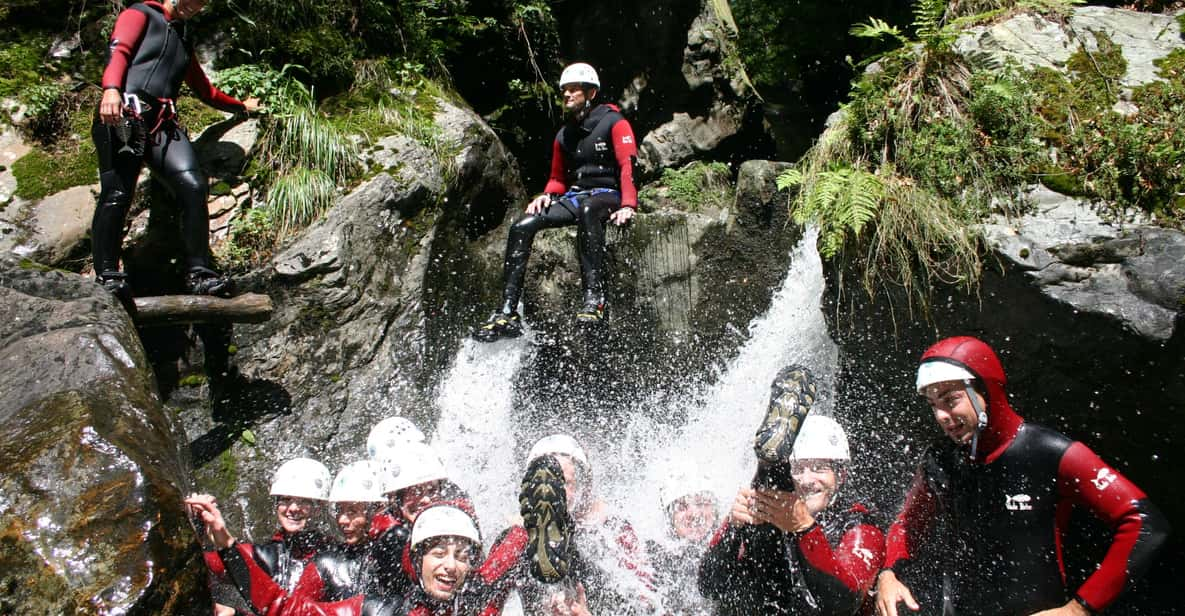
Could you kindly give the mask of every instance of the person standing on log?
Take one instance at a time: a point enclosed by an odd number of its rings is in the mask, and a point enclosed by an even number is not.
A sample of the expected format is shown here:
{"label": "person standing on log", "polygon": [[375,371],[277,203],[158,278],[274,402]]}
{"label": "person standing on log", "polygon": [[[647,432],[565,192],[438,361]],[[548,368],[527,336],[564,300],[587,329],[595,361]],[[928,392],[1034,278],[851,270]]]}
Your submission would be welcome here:
{"label": "person standing on log", "polygon": [[202,10],[207,0],[168,0],[135,3],[118,14],[110,39],[108,58],[101,82],[103,93],[91,131],[99,160],[100,192],[92,223],[92,252],[97,280],[126,306],[134,306],[126,275],[120,268],[119,257],[125,220],[142,166],[146,163],[171,192],[180,209],[187,288],[191,293],[229,297],[235,291],[231,280],[213,270],[208,243],[207,180],[188,137],[178,120],[175,105],[183,80],[202,101],[224,112],[249,112],[259,109],[259,101],[253,97],[242,102],[213,87],[196,59],[186,22]]}
{"label": "person standing on log", "polygon": [[633,177],[637,148],[632,128],[615,104],[595,102],[601,84],[596,69],[585,63],[574,63],[563,70],[560,81],[566,118],[553,143],[550,176],[543,193],[526,204],[526,215],[511,227],[505,252],[503,299],[501,307],[473,333],[476,340],[488,342],[520,335],[522,330],[518,306],[528,260],[536,233],[543,229],[573,225],[578,226],[577,243],[582,274],[583,304],[576,316],[577,321],[595,323],[603,320],[605,307],[604,271],[606,220],[622,226],[632,218],[637,207],[637,194]]}
{"label": "person standing on log", "polygon": [[[907,584],[929,574],[916,556],[927,541],[948,557],[941,565],[946,606],[927,606],[952,610],[961,615],[998,615],[1083,616],[1103,611],[1149,567],[1170,531],[1166,519],[1139,488],[1082,444],[1050,429],[1025,421],[1009,404],[1003,367],[992,347],[973,337],[950,337],[935,344],[923,354],[915,383],[949,440],[930,447],[924,455],[905,500],[904,507],[889,530],[885,568],[878,577],[876,607],[879,616],[896,616],[901,602],[914,612],[922,607]],[[1088,509],[1114,531],[1111,543],[1097,569],[1076,589],[1068,589],[1061,540],[1074,505]]]}

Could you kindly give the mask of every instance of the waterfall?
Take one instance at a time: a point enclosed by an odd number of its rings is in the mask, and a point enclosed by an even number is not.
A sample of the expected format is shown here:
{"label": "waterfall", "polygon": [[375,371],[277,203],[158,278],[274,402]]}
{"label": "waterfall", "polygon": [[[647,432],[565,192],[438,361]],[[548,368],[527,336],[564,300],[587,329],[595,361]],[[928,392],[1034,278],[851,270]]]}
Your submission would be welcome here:
{"label": "waterfall", "polygon": [[491,540],[518,515],[518,487],[522,464],[515,457],[514,429],[512,425],[513,390],[515,378],[532,344],[533,333],[527,328],[522,337],[493,343],[482,343],[469,338],[464,340],[441,386],[436,401],[440,414],[432,444],[440,454],[454,481],[469,494],[479,515],[482,534]]}
{"label": "waterfall", "polygon": [[[791,265],[767,312],[749,325],[747,341],[707,385],[674,403],[683,413],[663,413],[643,391],[625,424],[604,435],[605,427],[593,426],[575,436],[583,440],[592,462],[598,494],[631,523],[642,539],[666,542],[667,518],[660,505],[658,490],[672,476],[690,476],[698,468],[707,488],[717,495],[721,515],[726,514],[736,490],[750,481],[755,464],[752,449],[753,436],[768,404],[770,383],[781,368],[793,362],[809,366],[819,379],[822,396],[818,411],[829,413],[839,352],[828,336],[821,308],[823,285],[822,263],[815,249],[817,231],[810,229],[788,256]],[[465,341],[438,393],[437,404],[441,413],[434,441],[459,482],[473,497],[487,538],[507,527],[507,520],[517,512],[518,483],[524,464],[513,455],[530,444],[513,442],[517,434],[539,432],[515,425],[513,383],[531,348],[528,338],[486,345]],[[669,425],[663,421],[667,415],[686,417],[681,425]]]}

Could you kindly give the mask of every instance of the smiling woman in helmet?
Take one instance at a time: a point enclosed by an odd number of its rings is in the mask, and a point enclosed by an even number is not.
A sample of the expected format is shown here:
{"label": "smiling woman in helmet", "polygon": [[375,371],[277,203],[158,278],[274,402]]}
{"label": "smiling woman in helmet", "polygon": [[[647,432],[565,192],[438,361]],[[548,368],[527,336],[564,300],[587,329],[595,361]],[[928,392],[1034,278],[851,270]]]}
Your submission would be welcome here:
{"label": "smiling woman in helmet", "polygon": [[[375,537],[373,551],[382,562],[401,563],[410,539],[410,528],[424,509],[435,503],[447,503],[471,509],[472,505],[462,490],[449,479],[443,463],[432,447],[418,440],[411,440],[389,447],[379,447],[375,450],[379,455],[375,462],[387,507],[375,516],[369,533]],[[379,569],[379,586],[388,592],[402,594],[415,584],[412,578],[399,567],[386,566]]]}
{"label": "smiling woman in helmet", "polygon": [[308,528],[310,523],[321,510],[330,488],[330,474],[327,468],[318,461],[307,458],[296,458],[281,465],[275,472],[269,491],[274,500],[274,509],[279,528],[270,541],[256,544],[237,541],[227,528],[215,498],[207,494],[191,496],[184,501],[194,516],[200,519],[206,529],[207,540],[219,549],[219,553],[207,552],[206,561],[217,578],[225,578],[224,562],[231,550],[244,559],[254,562],[263,573],[285,592],[293,591],[306,564],[320,551],[330,545],[329,541],[317,531]]}
{"label": "smiling woman in helmet", "polygon": [[333,504],[335,518],[344,542],[322,550],[307,564],[294,588],[286,589],[273,581],[253,559],[240,559],[237,551],[224,552],[228,570],[236,586],[259,613],[270,613],[282,603],[287,604],[303,601],[335,601],[366,593],[380,593],[380,569],[385,566],[399,566],[394,563],[384,563],[375,554],[369,534],[371,519],[383,501],[377,474],[368,460],[346,465],[334,479],[328,499]]}

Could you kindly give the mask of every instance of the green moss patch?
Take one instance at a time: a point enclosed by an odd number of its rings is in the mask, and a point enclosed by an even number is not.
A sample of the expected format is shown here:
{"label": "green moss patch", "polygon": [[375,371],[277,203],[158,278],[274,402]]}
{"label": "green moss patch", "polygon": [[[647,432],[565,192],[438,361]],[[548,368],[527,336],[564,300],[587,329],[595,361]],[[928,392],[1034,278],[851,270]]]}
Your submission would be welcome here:
{"label": "green moss patch", "polygon": [[75,152],[63,151],[51,153],[39,148],[35,148],[13,163],[12,170],[17,183],[15,195],[28,200],[38,200],[71,187],[91,184],[97,181],[97,158],[93,146],[81,145]]}

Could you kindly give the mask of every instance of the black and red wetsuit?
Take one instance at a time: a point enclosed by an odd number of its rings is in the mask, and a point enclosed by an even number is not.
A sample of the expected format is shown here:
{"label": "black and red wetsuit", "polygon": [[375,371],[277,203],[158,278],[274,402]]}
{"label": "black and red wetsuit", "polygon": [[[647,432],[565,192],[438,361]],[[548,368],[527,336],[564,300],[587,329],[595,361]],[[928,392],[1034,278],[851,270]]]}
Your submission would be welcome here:
{"label": "black and red wetsuit", "polygon": [[615,104],[601,104],[592,109],[580,120],[567,122],[559,131],[553,144],[551,170],[544,192],[555,197],[551,205],[540,213],[523,217],[511,227],[504,264],[504,300],[502,312],[510,313],[516,311],[534,236],[542,229],[572,225],[578,225],[578,250],[581,261],[583,287],[587,295],[603,296],[603,273],[605,254],[604,226],[610,215],[620,207],[637,208],[637,193],[633,177],[637,148],[632,128]]}
{"label": "black and red wetsuit", "polygon": [[[227,567],[233,582],[247,601],[261,614],[282,615],[306,603],[339,601],[362,595],[377,597],[402,597],[414,587],[412,572],[404,564],[409,538],[407,525],[389,513],[378,513],[372,517],[368,542],[356,545],[340,544],[322,549],[305,564],[295,583],[290,585],[274,578],[256,558],[244,558]],[[222,551],[228,562],[235,555]]]}
{"label": "black and red wetsuit", "polygon": [[272,588],[275,595],[282,596],[295,588],[307,565],[318,553],[331,547],[333,543],[316,531],[303,531],[296,533],[286,533],[281,531],[276,533],[271,541],[260,544],[240,542],[214,553],[207,553],[206,561],[215,575],[228,577],[248,602],[265,611],[269,607],[269,601],[263,598],[264,588]]}
{"label": "black and red wetsuit", "polygon": [[[958,614],[1005,616],[1059,607],[1073,598],[1094,612],[1105,609],[1146,570],[1169,532],[1166,520],[1140,489],[1083,445],[1045,427],[1024,422],[1007,401],[1004,370],[991,347],[971,337],[945,339],[926,352],[922,361],[943,361],[964,367],[978,378],[977,388],[987,401],[988,422],[979,435],[974,461],[967,447],[948,441],[928,449],[914,478],[903,509],[889,530],[886,563],[907,586],[918,575],[932,575],[915,557],[926,542],[932,540],[952,559],[943,568],[952,605]],[[1086,507],[1113,530],[1113,541],[1097,570],[1077,589],[1067,589],[1061,539],[1074,506]]]}
{"label": "black and red wetsuit", "polygon": [[119,251],[125,219],[142,165],[146,163],[173,194],[181,210],[182,232],[187,266],[209,268],[208,239],[207,181],[185,131],[177,123],[172,104],[184,80],[202,101],[220,110],[232,112],[244,111],[243,103],[214,88],[197,62],[184,20],[168,20],[161,3],[149,1],[135,4],[122,11],[117,18],[110,40],[108,61],[102,77],[102,87],[136,95],[144,105],[142,119],[149,132],[142,156],[137,155],[117,136],[115,128],[101,123],[97,114],[91,130],[98,156],[101,188],[93,220],[92,241],[95,271],[100,274],[119,272]]}
{"label": "black and red wetsuit", "polygon": [[718,612],[726,614],[817,614],[850,616],[859,612],[882,562],[884,553],[884,534],[871,521],[869,512],[863,505],[856,504],[833,513],[829,510],[817,515],[815,524],[804,532],[788,534],[771,525],[733,527],[728,521],[714,535],[699,571],[699,587],[704,596],[717,600]]}

